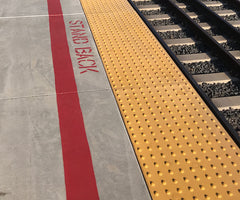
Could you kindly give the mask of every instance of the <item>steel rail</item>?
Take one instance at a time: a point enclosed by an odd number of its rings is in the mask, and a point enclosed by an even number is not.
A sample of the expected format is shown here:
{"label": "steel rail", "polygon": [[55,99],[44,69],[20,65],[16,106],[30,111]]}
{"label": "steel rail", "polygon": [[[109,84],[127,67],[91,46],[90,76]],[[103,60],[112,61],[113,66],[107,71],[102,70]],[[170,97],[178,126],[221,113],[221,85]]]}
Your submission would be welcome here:
{"label": "steel rail", "polygon": [[223,2],[228,3],[229,3],[240,9],[240,0],[222,0]]}
{"label": "steel rail", "polygon": [[[211,23],[215,25],[226,35],[228,35],[229,38],[240,40],[240,32],[231,24],[225,20],[209,8],[203,3],[199,0],[190,0],[192,1],[187,0],[186,2],[187,2],[197,10],[200,10],[203,14],[207,16],[208,20],[212,22]],[[240,3],[239,1],[239,5],[240,7]]]}
{"label": "steel rail", "polygon": [[183,65],[172,51],[149,22],[133,2],[132,0],[128,0],[128,1],[149,29],[164,48],[182,72],[184,75],[192,85],[209,108],[222,125],[238,146],[240,149],[240,138],[237,133],[233,128],[227,121],[223,115],[217,108],[213,103],[210,98],[206,95],[202,89]]}
{"label": "steel rail", "polygon": [[237,70],[240,70],[240,62],[231,54],[226,50],[211,36],[198,24],[191,18],[180,8],[171,0],[167,0],[165,1],[164,1],[172,10],[177,15],[184,20],[184,21],[188,26],[188,28],[192,30],[195,34],[199,36],[199,37],[204,43],[206,45],[211,49],[212,49],[214,53],[216,53],[221,60]]}

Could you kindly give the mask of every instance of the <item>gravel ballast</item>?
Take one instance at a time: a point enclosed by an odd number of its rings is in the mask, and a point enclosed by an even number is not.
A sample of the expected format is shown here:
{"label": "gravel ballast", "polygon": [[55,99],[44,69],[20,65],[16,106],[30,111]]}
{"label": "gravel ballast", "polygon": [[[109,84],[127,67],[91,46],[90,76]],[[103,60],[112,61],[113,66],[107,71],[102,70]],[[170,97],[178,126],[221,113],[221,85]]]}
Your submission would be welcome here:
{"label": "gravel ballast", "polygon": [[224,116],[226,119],[233,127],[238,133],[238,134],[240,138],[240,109],[233,109],[232,108],[225,110],[221,111]]}
{"label": "gravel ballast", "polygon": [[201,53],[205,51],[205,49],[203,45],[198,45],[194,44],[192,45],[185,45],[171,46],[170,49],[177,55],[193,54]]}
{"label": "gravel ballast", "polygon": [[171,19],[166,19],[164,20],[156,20],[150,21],[151,25],[155,26],[160,25],[173,25],[177,23],[175,22]]}
{"label": "gravel ballast", "polygon": [[209,98],[216,98],[220,97],[235,96],[240,95],[240,82],[233,82],[231,81],[227,83],[215,83],[213,84],[203,83],[200,85],[203,90]]}
{"label": "gravel ballast", "polygon": [[191,36],[190,34],[185,32],[186,31],[181,30],[179,31],[172,31],[162,32],[158,32],[159,36],[163,38],[164,39],[173,39],[184,38],[191,37]]}
{"label": "gravel ballast", "polygon": [[161,14],[165,14],[167,13],[163,10],[159,10],[161,9],[157,10],[142,10],[141,13],[146,16],[147,15],[156,15]]}
{"label": "gravel ballast", "polygon": [[192,74],[203,74],[214,73],[223,72],[224,70],[224,68],[222,64],[215,62],[211,61],[209,62],[205,61],[207,62],[202,62],[194,63],[184,64],[184,65],[188,71]]}

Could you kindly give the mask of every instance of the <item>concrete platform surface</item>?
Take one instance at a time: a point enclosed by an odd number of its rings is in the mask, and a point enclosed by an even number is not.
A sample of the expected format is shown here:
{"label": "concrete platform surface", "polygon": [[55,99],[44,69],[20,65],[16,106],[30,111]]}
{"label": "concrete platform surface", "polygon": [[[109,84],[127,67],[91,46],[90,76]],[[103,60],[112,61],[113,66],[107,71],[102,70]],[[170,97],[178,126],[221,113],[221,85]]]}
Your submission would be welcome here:
{"label": "concrete platform surface", "polygon": [[[0,169],[0,200],[60,200],[69,199],[67,196],[62,148],[62,143],[60,131],[55,78],[51,45],[51,35],[49,26],[48,1],[35,0],[31,1],[27,0],[20,1],[14,0],[5,1],[0,0],[0,54],[0,156],[1,160]],[[110,86],[81,5],[78,0],[61,0],[62,11],[64,18],[65,26],[66,34],[81,108],[87,137],[90,149],[99,198],[104,200],[121,199],[128,200],[151,199],[137,161]],[[88,56],[83,57],[84,51]]]}

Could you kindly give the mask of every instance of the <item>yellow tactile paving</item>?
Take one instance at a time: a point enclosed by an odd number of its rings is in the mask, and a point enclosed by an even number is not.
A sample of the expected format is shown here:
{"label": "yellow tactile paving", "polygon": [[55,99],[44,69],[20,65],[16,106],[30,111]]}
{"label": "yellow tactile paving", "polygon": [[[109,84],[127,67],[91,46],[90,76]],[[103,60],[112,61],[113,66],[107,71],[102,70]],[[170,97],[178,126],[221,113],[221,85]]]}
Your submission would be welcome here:
{"label": "yellow tactile paving", "polygon": [[100,53],[109,79],[120,109],[147,184],[153,199],[196,199],[236,199],[240,199],[240,152],[238,148],[181,72],[131,7],[126,0],[81,0],[82,4]]}

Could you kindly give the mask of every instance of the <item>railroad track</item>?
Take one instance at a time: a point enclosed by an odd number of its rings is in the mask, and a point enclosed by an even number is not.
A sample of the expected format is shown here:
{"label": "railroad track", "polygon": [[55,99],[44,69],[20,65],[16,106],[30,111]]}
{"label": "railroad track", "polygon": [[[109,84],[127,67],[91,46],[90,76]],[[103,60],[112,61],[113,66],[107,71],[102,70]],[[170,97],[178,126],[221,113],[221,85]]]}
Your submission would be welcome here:
{"label": "railroad track", "polygon": [[215,106],[231,125],[235,130],[234,135],[240,138],[240,5],[240,0],[231,1],[223,0],[214,1],[208,0],[143,0],[134,0],[134,7],[141,15],[147,25],[154,28],[153,32],[157,35],[168,50],[175,58],[178,64],[186,70],[200,86],[202,91],[209,97]]}

